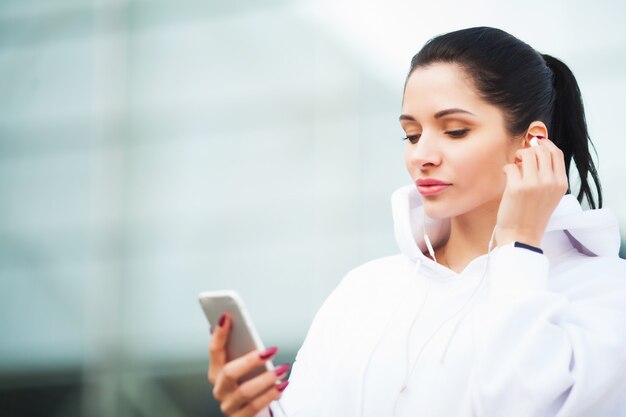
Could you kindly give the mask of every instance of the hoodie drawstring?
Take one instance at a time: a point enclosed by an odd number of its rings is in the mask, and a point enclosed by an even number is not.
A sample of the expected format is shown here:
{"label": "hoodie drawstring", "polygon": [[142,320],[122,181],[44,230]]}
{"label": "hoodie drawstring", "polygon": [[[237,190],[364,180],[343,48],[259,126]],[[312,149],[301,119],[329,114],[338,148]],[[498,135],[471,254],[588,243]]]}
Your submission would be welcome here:
{"label": "hoodie drawstring", "polygon": [[[406,342],[406,361],[407,367],[405,377],[394,402],[393,412],[392,416],[396,416],[398,404],[402,393],[406,390],[420,358],[427,345],[440,331],[447,323],[463,311],[472,301],[482,287],[486,277],[489,261],[495,238],[496,227],[494,227],[488,246],[487,258],[485,263],[480,281],[466,302],[455,312],[441,323],[437,328],[428,338],[421,348],[412,364],[410,364],[410,337],[414,327],[423,310],[429,296],[432,280],[430,278],[422,302],[410,325],[407,335]],[[364,411],[365,391],[365,382],[371,361],[372,357],[378,348],[384,338],[384,334],[390,323],[387,323],[383,332],[383,336],[380,337],[370,354],[363,375],[361,382],[361,400],[360,409],[358,415],[363,416]],[[445,363],[445,358],[449,347],[462,321],[468,315],[466,314],[456,323],[447,341],[439,363]],[[430,256],[436,261],[434,249],[425,229],[425,222],[423,222],[424,239]],[[413,274],[417,275],[422,262],[418,257],[413,268]]]}
{"label": "hoodie drawstring", "polygon": [[[363,417],[365,408],[365,382],[370,366],[373,356],[378,349],[380,345],[383,340],[388,329],[392,323],[392,318],[395,314],[391,314],[390,318],[385,325],[381,334],[372,350],[369,353],[365,368],[362,375],[361,381],[360,405],[360,409],[357,415]],[[415,264],[412,271],[413,275],[417,275],[420,266],[422,262],[419,258],[415,260]],[[426,302],[426,298],[428,297],[428,289],[422,305]],[[401,303],[397,303],[396,309],[400,308]],[[410,294],[410,291],[406,291],[406,294]],[[408,286],[412,285],[409,281]],[[415,317],[419,316],[419,311],[418,313]]]}
{"label": "hoodie drawstring", "polygon": [[[490,257],[494,242],[495,238],[496,226],[494,226],[490,240],[488,246],[487,258],[484,265],[480,281],[473,292],[465,303],[455,314],[450,317],[450,319],[467,307],[473,299],[478,293],[482,287],[485,280],[488,268]],[[455,325],[449,337],[440,359],[440,363],[445,363],[445,359],[449,347],[459,327],[461,322],[467,317],[467,312]]]}
{"label": "hoodie drawstring", "polygon": [[[442,322],[421,347],[414,361],[407,370],[406,376],[394,403],[393,416],[395,417],[399,400],[401,395],[406,389],[418,362],[425,348],[429,343],[447,323],[463,311],[471,302],[481,289],[485,281],[491,253],[495,239],[496,228],[494,226],[488,246],[487,258],[484,265],[480,281],[466,302],[455,312]],[[409,364],[410,346],[410,338],[412,331],[414,325],[421,313],[430,289],[431,278],[424,300],[412,322],[408,332],[406,341],[407,355],[407,365]],[[445,363],[445,358],[449,347],[461,323],[467,315],[467,313],[458,320],[448,338],[439,363]],[[434,251],[425,231],[424,232],[424,237],[432,257],[434,258]],[[415,273],[420,263],[416,262]]]}

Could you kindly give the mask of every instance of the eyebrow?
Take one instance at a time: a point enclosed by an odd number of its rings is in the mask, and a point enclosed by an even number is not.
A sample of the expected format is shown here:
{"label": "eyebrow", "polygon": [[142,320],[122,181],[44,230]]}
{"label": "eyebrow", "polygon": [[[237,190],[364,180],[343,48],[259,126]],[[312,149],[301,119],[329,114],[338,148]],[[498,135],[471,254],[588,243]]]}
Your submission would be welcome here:
{"label": "eyebrow", "polygon": [[[476,116],[474,114],[466,110],[465,110],[458,108],[452,108],[450,109],[446,109],[435,113],[434,118],[438,119],[445,116],[456,113],[461,113],[468,114],[474,116]],[[400,121],[405,120],[416,121],[416,119],[412,116],[406,114],[402,114],[399,118]]]}

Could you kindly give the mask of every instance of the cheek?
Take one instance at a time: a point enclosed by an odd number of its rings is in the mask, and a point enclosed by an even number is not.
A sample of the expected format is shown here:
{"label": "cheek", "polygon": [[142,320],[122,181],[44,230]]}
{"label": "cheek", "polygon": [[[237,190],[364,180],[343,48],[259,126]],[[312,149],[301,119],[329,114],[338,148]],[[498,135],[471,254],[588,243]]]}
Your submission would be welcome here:
{"label": "cheek", "polygon": [[482,193],[495,194],[503,192],[505,182],[505,177],[502,168],[507,162],[506,155],[500,152],[496,152],[492,149],[467,149],[459,152],[455,157],[457,163],[455,164],[458,180],[466,186],[479,189]]}
{"label": "cheek", "polygon": [[412,168],[412,166],[410,160],[410,149],[407,145],[404,150],[404,158],[405,166],[410,175],[411,174]]}

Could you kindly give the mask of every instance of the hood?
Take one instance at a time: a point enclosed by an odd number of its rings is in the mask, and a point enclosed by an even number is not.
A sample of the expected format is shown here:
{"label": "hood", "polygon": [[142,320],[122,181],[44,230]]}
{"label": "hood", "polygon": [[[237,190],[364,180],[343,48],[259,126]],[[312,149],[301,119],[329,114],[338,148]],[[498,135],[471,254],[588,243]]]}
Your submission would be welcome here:
{"label": "hood", "polygon": [[[616,216],[608,209],[583,210],[580,204],[573,195],[567,194],[561,200],[552,215],[547,226],[542,243],[542,248],[546,250],[545,244],[550,244],[551,240],[545,238],[552,234],[566,234],[572,246],[582,253],[593,256],[618,256],[620,245],[619,227]],[[393,193],[391,198],[395,237],[400,250],[405,256],[414,261],[425,256],[422,253],[428,249],[423,235],[425,230],[433,246],[436,247],[448,238],[450,231],[450,219],[438,220],[432,219],[424,214],[421,196],[414,183],[400,188]]]}

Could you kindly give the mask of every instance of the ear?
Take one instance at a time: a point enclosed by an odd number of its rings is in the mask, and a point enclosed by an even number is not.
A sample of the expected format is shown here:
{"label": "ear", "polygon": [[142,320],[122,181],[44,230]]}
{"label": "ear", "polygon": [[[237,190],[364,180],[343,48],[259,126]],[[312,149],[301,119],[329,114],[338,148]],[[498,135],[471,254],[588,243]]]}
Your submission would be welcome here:
{"label": "ear", "polygon": [[543,122],[539,121],[533,121],[529,126],[527,131],[524,136],[524,140],[523,147],[527,147],[530,146],[530,140],[535,136],[542,136],[547,139],[548,135],[548,131],[546,126]]}

